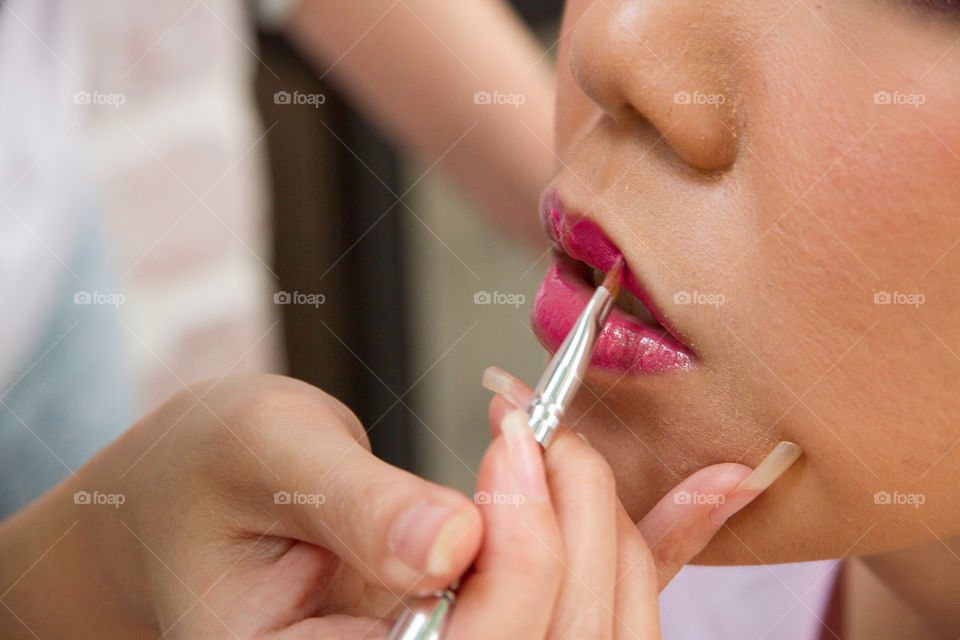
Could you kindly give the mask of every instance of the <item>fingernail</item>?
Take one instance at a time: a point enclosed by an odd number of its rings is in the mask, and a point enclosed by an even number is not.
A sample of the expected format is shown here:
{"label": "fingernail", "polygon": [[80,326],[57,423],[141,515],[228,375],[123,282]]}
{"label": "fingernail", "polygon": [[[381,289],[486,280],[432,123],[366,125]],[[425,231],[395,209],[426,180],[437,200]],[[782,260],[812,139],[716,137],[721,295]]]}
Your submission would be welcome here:
{"label": "fingernail", "polygon": [[718,505],[710,512],[709,516],[711,521],[718,525],[722,525],[732,516],[753,501],[762,491],[757,490],[735,490],[725,497],[723,503]]}
{"label": "fingernail", "polygon": [[580,432],[575,432],[578,437],[588,446],[592,447],[592,446],[589,440],[586,435]]}
{"label": "fingernail", "polygon": [[481,381],[483,387],[493,392],[503,396],[515,407],[521,410],[525,409],[526,403],[520,388],[520,383],[510,374],[498,367],[492,366],[485,369]]}
{"label": "fingernail", "polygon": [[802,447],[792,442],[782,441],[771,452],[736,488],[727,495],[724,502],[711,511],[710,518],[715,524],[722,524],[733,515],[743,508],[765,490],[791,466],[803,453]]}
{"label": "fingernail", "polygon": [[483,387],[495,393],[505,393],[512,385],[512,377],[499,367],[491,366],[484,370],[481,383]]}
{"label": "fingernail", "polygon": [[472,525],[470,518],[464,514],[449,508],[425,502],[421,502],[404,511],[392,524],[388,536],[388,545],[392,553],[415,571],[435,575],[445,575],[451,570],[451,552],[459,541]]}
{"label": "fingernail", "polygon": [[762,491],[766,489],[788,469],[803,453],[802,447],[792,442],[782,440],[754,470],[750,475],[739,484],[736,490],[757,490]]}
{"label": "fingernail", "polygon": [[517,409],[506,414],[501,423],[501,428],[506,442],[508,459],[520,489],[529,500],[544,501],[549,499],[541,448],[534,438],[528,423],[528,415],[524,412]]}

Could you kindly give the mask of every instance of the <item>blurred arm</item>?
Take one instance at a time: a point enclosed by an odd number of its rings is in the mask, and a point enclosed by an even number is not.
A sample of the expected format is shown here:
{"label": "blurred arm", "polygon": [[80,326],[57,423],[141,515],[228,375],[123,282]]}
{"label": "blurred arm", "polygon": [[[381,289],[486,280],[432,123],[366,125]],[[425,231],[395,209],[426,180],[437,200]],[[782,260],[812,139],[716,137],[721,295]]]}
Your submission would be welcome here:
{"label": "blurred arm", "polygon": [[[509,7],[500,0],[300,0],[287,22],[286,32],[293,42],[315,62],[320,73],[332,75],[352,98],[399,143],[430,165],[439,159],[438,167],[478,203],[488,217],[538,249],[547,246],[536,212],[538,197],[553,170],[553,70],[548,59]],[[475,104],[474,96],[477,91],[522,96],[513,100],[524,104]]]}

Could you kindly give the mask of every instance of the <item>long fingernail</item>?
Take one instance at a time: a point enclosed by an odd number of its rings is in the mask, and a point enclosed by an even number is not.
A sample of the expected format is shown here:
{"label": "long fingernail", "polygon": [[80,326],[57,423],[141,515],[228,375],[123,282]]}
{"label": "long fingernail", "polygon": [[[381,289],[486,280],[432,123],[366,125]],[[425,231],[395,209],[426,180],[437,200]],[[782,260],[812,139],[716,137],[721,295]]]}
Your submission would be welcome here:
{"label": "long fingernail", "polygon": [[484,370],[481,383],[483,387],[495,393],[502,395],[516,408],[521,410],[525,409],[526,402],[523,396],[521,384],[517,379],[499,367],[491,366]]}
{"label": "long fingernail", "polygon": [[722,524],[729,518],[743,508],[765,490],[791,466],[803,453],[802,447],[792,442],[782,441],[771,452],[736,488],[727,495],[724,502],[711,511],[710,518],[715,524]]}
{"label": "long fingernail", "polygon": [[446,575],[451,569],[451,553],[459,541],[473,524],[468,516],[447,507],[424,502],[420,502],[405,511],[392,523],[388,536],[388,548],[402,561],[416,571],[434,575]]}
{"label": "long fingernail", "polygon": [[534,438],[528,423],[528,415],[524,412],[517,409],[506,414],[501,423],[501,427],[506,443],[509,462],[521,490],[527,498],[536,501],[547,501],[549,497],[541,448]]}

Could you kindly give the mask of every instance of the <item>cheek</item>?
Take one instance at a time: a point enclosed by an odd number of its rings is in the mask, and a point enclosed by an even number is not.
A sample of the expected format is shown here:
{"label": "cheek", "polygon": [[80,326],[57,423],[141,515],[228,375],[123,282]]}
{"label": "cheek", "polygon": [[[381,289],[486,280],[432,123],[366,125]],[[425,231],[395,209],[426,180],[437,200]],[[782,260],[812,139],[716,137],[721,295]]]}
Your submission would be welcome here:
{"label": "cheek", "polygon": [[[802,443],[808,453],[810,476],[828,511],[838,518],[896,523],[864,544],[902,546],[906,541],[927,539],[931,533],[918,520],[873,503],[877,491],[925,494],[928,503],[946,503],[960,478],[958,467],[957,386],[960,376],[960,290],[955,275],[960,267],[960,216],[955,215],[960,201],[960,124],[953,96],[928,86],[923,107],[873,103],[876,84],[893,85],[852,76],[792,87],[793,100],[770,110],[768,126],[759,116],[746,171],[755,207],[756,245],[732,272],[730,282],[743,304],[730,306],[728,320],[741,334],[754,337],[754,353],[737,358],[733,376],[749,376],[767,402],[760,423],[776,423],[784,436]],[[954,533],[955,524],[940,511],[925,512],[926,523],[939,534]],[[757,273],[764,274],[761,288],[755,287]]]}

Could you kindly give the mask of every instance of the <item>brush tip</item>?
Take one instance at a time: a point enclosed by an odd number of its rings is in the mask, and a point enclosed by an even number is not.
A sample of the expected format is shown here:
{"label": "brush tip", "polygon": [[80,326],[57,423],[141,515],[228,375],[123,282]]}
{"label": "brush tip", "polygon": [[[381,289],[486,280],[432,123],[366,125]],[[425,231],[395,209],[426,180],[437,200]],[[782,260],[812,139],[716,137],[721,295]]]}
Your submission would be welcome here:
{"label": "brush tip", "polygon": [[624,263],[623,257],[619,256],[606,275],[602,284],[602,286],[608,290],[612,296],[616,297],[618,295],[621,286]]}

